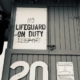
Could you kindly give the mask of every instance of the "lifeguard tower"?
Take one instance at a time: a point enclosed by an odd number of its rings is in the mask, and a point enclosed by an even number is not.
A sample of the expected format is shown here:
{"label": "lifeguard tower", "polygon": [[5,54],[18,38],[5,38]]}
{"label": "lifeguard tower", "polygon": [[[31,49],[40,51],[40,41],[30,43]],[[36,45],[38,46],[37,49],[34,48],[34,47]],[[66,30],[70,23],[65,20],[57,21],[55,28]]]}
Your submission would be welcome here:
{"label": "lifeguard tower", "polygon": [[3,72],[2,80],[80,80],[80,2],[75,0],[14,0],[13,2],[13,6],[11,15],[11,19],[9,29],[10,32],[9,33],[8,46],[6,52],[4,65]]}

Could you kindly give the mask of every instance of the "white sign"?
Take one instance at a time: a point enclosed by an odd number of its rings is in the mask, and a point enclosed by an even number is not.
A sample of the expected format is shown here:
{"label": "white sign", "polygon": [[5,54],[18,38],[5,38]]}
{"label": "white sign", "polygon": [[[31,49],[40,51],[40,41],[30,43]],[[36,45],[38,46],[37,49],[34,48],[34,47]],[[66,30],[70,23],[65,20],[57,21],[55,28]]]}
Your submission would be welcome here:
{"label": "white sign", "polygon": [[13,49],[37,49],[41,50],[39,49],[46,50],[47,48],[47,8],[17,8],[16,13],[16,19],[15,23],[14,38],[13,45]]}
{"label": "white sign", "polygon": [[73,63],[71,62],[58,62],[57,65],[57,80],[75,80],[74,77],[74,76]]}

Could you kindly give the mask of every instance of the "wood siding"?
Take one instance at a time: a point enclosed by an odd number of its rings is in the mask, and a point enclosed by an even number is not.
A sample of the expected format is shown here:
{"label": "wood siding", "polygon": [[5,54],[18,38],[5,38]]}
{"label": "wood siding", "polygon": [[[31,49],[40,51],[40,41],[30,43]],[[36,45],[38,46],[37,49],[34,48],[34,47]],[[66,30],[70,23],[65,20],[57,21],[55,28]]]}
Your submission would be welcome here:
{"label": "wood siding", "polygon": [[[52,6],[48,6],[48,30],[49,28],[48,32],[49,34],[48,38],[49,37],[48,41],[49,41],[48,45],[54,45],[56,46],[56,50],[67,50],[65,51],[70,50],[78,50],[79,52],[80,48],[80,27],[79,20],[80,22],[79,18],[80,14],[79,16],[79,11],[78,6],[75,6],[77,5],[73,3],[70,5],[66,3],[67,4],[58,4],[60,5],[55,4]],[[11,44],[8,44],[12,46],[11,47],[12,49],[13,40],[13,36],[15,35],[11,35],[12,37],[10,39]],[[13,34],[13,31],[10,32]],[[15,21],[14,19],[13,21]],[[11,40],[12,38],[12,42]]]}
{"label": "wood siding", "polygon": [[56,50],[79,50],[80,46],[79,47],[80,41],[79,37],[80,39],[79,31],[80,33],[79,28],[80,26],[78,24],[79,22],[78,21],[79,19],[75,17],[79,17],[78,16],[77,8],[75,7],[51,7],[49,8],[49,12],[50,16],[49,14],[49,19],[50,23],[49,21],[49,26],[51,29],[50,28],[51,32],[50,30],[51,36],[51,45],[55,45],[54,44],[56,45]]}
{"label": "wood siding", "polygon": [[[31,50],[29,54],[28,51],[29,50],[15,50],[11,48],[13,41],[11,41],[10,41],[9,45],[11,45],[9,49],[7,49],[5,59],[4,67],[3,76],[2,80],[8,80],[14,75],[22,71],[24,69],[21,67],[19,67],[14,70],[10,69],[10,65],[15,62],[18,61],[24,61],[28,62],[31,67],[31,64],[36,61],[41,61],[45,62],[48,66],[49,76],[49,80],[57,80],[57,68],[56,66],[57,62],[73,62],[74,68],[74,74],[75,80],[80,80],[80,33],[79,35],[80,31],[80,24],[79,20],[80,12],[80,7],[78,10],[78,6],[77,8],[76,4],[69,2],[71,3],[65,3],[65,5],[61,4],[57,5],[59,4],[49,3],[52,5],[48,6],[48,19],[49,35],[49,44],[52,45],[56,45],[56,50],[50,51],[51,50],[41,51],[34,50],[36,51]],[[42,75],[42,68],[40,67],[39,66],[36,70],[36,80],[42,80],[43,76]],[[28,75],[21,79],[19,80],[29,80],[29,78],[30,72]],[[13,36],[12,35],[11,40],[12,40]],[[14,18],[13,16],[12,20]],[[11,21],[14,22],[14,20]],[[13,15],[14,17],[14,12]],[[51,1],[53,0],[49,0]]]}
{"label": "wood siding", "polygon": [[[52,55],[24,55],[16,54],[18,55],[15,54],[11,56],[13,57],[12,58],[10,62],[11,62],[10,65],[15,62],[18,61],[24,61],[28,62],[31,67],[31,64],[36,61],[41,61],[45,62],[48,66],[49,72],[49,80],[57,80],[57,67],[56,66],[57,62],[73,62],[74,68],[74,74],[75,80],[79,80],[80,78],[80,56],[66,56],[58,55],[60,56]],[[23,70],[23,68],[21,67],[19,67],[14,70],[10,69],[9,74],[9,78],[8,76],[9,80],[13,75],[17,74]],[[36,72],[36,80],[44,80],[41,78],[43,78],[42,74],[43,72],[41,67],[37,67]],[[21,79],[19,80],[29,80],[29,76],[30,72],[29,71],[28,75]]]}

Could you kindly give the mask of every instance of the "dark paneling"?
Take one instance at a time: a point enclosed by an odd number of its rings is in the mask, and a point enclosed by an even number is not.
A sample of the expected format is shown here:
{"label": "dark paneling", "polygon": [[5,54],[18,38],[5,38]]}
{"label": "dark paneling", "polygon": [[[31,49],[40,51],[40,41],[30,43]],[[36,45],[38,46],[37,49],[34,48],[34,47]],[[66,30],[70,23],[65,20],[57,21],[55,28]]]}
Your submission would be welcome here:
{"label": "dark paneling", "polygon": [[[14,54],[16,55],[12,55],[11,64],[10,65],[15,62],[18,61],[24,61],[28,62],[31,67],[31,64],[37,61],[42,61],[46,63],[48,66],[48,55],[30,55],[22,54],[24,55],[20,54],[22,55],[18,54],[19,55]],[[43,72],[41,67],[37,67],[36,72],[36,80],[43,80],[42,72]],[[20,67],[18,68],[17,68],[14,70],[10,69],[9,78],[9,79],[14,75],[22,71],[22,68]],[[30,71],[29,74],[20,80],[29,80],[30,75]]]}
{"label": "dark paneling", "polygon": [[50,26],[48,27],[51,27],[51,36],[50,34],[51,38],[51,42],[52,46],[54,43],[56,46],[56,50],[79,50],[79,46],[80,48],[79,43],[80,43],[79,40],[80,35],[79,34],[79,27],[78,22],[80,20],[76,17],[80,15],[78,15],[78,11],[77,7],[72,7],[66,6],[68,7],[51,7],[49,8],[49,12],[50,16],[49,14],[50,18],[49,16],[50,23],[49,24]]}
{"label": "dark paneling", "polygon": [[[24,69],[21,67],[19,67],[14,70],[10,69],[10,65],[15,62],[18,61],[24,61],[28,62],[30,66],[32,66],[30,65],[36,61],[42,61],[46,63],[48,65],[49,77],[50,80],[57,80],[57,62],[73,62],[74,72],[74,74],[75,80],[79,80],[80,78],[80,56],[72,56],[74,55],[69,56],[65,55],[66,56],[61,55],[55,56],[57,55],[38,55],[40,54],[36,55],[22,54],[12,54],[10,53],[9,52],[9,57],[10,55],[11,54],[11,58],[10,56],[9,59],[7,60],[9,60],[6,66],[6,62],[4,65],[4,68],[5,78],[4,75],[2,80],[6,80],[4,79],[8,80],[13,76],[18,73],[22,71]],[[43,80],[43,75],[42,77],[43,72],[41,67],[37,67],[36,72],[36,80]],[[19,80],[29,80],[29,77],[30,73],[29,71],[28,75],[27,75],[21,79]],[[7,72],[5,72],[5,71],[9,70],[8,72],[10,73],[8,75]],[[6,61],[8,57],[6,55]]]}

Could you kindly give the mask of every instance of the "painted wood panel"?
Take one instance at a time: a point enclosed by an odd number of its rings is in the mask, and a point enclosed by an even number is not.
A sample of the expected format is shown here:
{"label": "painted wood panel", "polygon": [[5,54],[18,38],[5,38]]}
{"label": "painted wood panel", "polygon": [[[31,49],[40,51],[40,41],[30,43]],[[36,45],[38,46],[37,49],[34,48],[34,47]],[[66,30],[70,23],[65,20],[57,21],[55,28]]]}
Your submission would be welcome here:
{"label": "painted wood panel", "polygon": [[[42,61],[46,63],[48,65],[49,62],[48,59],[49,56],[47,55],[29,55],[25,54],[27,55],[12,55],[12,57],[11,64],[12,64],[17,61],[23,61],[28,62],[30,67],[31,67],[32,63],[36,62],[37,61]],[[36,77],[35,75],[36,80],[43,80],[43,71],[42,67],[37,67],[36,70]],[[23,69],[22,67],[19,67],[14,70],[10,69],[10,73],[8,74],[10,74],[9,78],[10,78],[16,74],[20,73]],[[29,72],[26,76],[19,80],[29,80],[30,78],[30,70]]]}
{"label": "painted wood panel", "polygon": [[[59,24],[60,28],[59,29],[60,31],[59,36],[60,34],[60,38],[59,41],[60,39],[60,44],[61,50],[65,50],[65,40],[66,42],[65,37],[65,27],[64,23],[65,25],[64,14],[64,8],[63,7],[59,7],[59,20],[60,20]],[[57,30],[56,31],[57,33]]]}
{"label": "painted wood panel", "polygon": [[80,80],[80,56],[77,56],[77,60],[78,68],[78,77]]}
{"label": "painted wood panel", "polygon": [[[22,57],[23,61],[27,62],[28,58],[28,55],[22,55]],[[27,76],[26,76],[21,79],[22,80],[26,80],[27,78]],[[22,69],[23,71],[23,68]]]}
{"label": "painted wood panel", "polygon": [[[74,55],[69,56],[65,55],[66,56],[60,55],[56,56],[58,55],[49,55],[51,54],[47,55],[38,55],[40,54],[36,55],[34,55],[24,54],[26,55],[22,54],[13,54],[11,58],[11,63],[9,64],[11,64],[17,61],[23,61],[28,62],[31,67],[31,64],[37,61],[41,61],[45,62],[48,66],[49,80],[57,80],[57,62],[73,62],[74,72],[74,74],[75,80],[79,80],[80,78],[80,56],[72,56]],[[16,67],[18,68],[14,70],[10,69],[9,68],[10,72],[9,70],[8,80],[13,76],[18,73],[22,71],[21,67]],[[43,74],[42,76],[43,72],[43,71],[41,67],[37,67],[36,72],[36,80],[38,79],[39,80],[43,80],[42,77],[43,79]],[[19,80],[29,80],[30,78],[29,74],[30,76],[30,71],[26,76]]]}
{"label": "painted wood panel", "polygon": [[65,24],[64,22],[65,28],[65,44],[66,50],[70,50],[70,43],[69,30],[69,23],[68,18],[69,20],[68,15],[68,7],[64,7],[64,18]]}
{"label": "painted wood panel", "polygon": [[72,60],[74,67],[74,76],[76,80],[80,80],[78,78],[78,61],[76,56],[72,56]]}
{"label": "painted wood panel", "polygon": [[56,57],[51,55],[50,62],[52,64],[50,70],[50,80],[56,80],[56,73],[57,75],[56,70]]}
{"label": "painted wood panel", "polygon": [[[12,65],[12,63],[16,62],[17,58],[17,56],[16,55],[12,55],[11,64],[9,65]],[[16,69],[14,70],[10,69],[10,76],[9,74],[10,78],[14,75],[16,74]]]}
{"label": "painted wood panel", "polygon": [[[51,22],[49,24],[51,28],[51,45],[54,45],[52,44],[56,45],[56,50],[79,50],[80,44],[79,46],[80,42],[79,38],[80,38],[79,32],[79,28],[78,19],[76,18],[78,15],[78,11],[77,13],[78,9],[75,7],[68,7],[69,5],[66,7],[51,7],[50,11],[49,9],[50,13],[49,11],[51,17],[49,18]],[[54,11],[51,11],[52,10]]]}
{"label": "painted wood panel", "polygon": [[[60,50],[60,33],[59,26],[60,28],[59,24],[59,20],[60,22],[59,17],[59,8],[57,7],[55,7],[55,32],[56,44],[55,42],[56,46],[56,50]],[[53,36],[50,37],[53,38]],[[51,40],[52,40],[52,39],[51,38]]]}
{"label": "painted wood panel", "polygon": [[[56,40],[55,33],[56,35],[55,28],[55,7],[50,7],[49,10],[49,25],[51,32],[50,37],[52,40],[50,40],[51,44],[56,45]],[[51,37],[52,37],[53,38],[51,38]]]}

